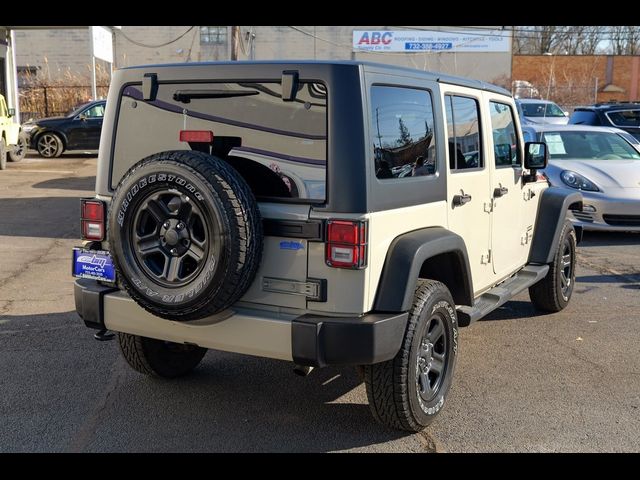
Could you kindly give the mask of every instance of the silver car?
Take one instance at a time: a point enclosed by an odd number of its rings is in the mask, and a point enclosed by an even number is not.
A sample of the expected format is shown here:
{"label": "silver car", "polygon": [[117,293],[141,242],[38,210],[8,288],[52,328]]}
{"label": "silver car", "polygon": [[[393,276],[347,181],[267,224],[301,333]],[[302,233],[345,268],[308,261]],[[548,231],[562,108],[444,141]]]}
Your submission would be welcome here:
{"label": "silver car", "polygon": [[556,125],[564,125],[568,124],[569,120],[568,114],[561,109],[556,103],[547,100],[533,99],[516,99],[516,105],[521,121],[523,125],[551,124]]}
{"label": "silver car", "polygon": [[551,185],[580,190],[583,195],[583,211],[572,211],[570,217],[576,226],[580,226],[586,230],[640,231],[640,145],[634,137],[622,130],[610,127],[597,127],[578,125],[544,125],[536,126],[528,125],[522,127],[526,141],[546,141],[549,154],[549,163],[544,172]]}

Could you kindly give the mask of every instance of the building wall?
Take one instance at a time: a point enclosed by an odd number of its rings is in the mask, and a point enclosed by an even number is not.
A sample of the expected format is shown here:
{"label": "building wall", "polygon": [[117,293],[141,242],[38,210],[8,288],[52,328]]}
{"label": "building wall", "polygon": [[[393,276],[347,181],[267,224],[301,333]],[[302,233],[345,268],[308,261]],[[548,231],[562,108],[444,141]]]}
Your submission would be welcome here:
{"label": "building wall", "polygon": [[[407,53],[354,52],[352,46],[352,30],[384,30],[393,28],[382,26],[298,26],[297,30],[283,26],[279,27],[265,26],[252,27],[242,26],[241,32],[253,31],[255,35],[255,59],[299,59],[358,60],[390,64],[423,70],[438,71],[488,81],[508,84],[511,66],[511,52],[499,53],[471,53],[431,52]],[[245,40],[245,51],[240,50],[239,59],[250,59],[250,49]],[[420,28],[437,30],[441,27],[432,27],[417,27]]]}
{"label": "building wall", "polygon": [[[640,100],[640,56],[616,56],[598,55],[588,56],[552,55],[514,55],[513,60],[512,80],[524,80],[532,83],[539,91],[542,97],[566,104],[570,104],[572,99],[574,104],[613,101]],[[610,64],[611,80],[607,79],[607,64]]]}
{"label": "building wall", "polygon": [[91,69],[90,47],[88,29],[45,30],[15,30],[15,39],[16,61],[18,67],[25,67],[36,66],[46,78],[63,78],[70,75],[81,75],[89,78]]}
{"label": "building wall", "polygon": [[[352,30],[380,30],[389,28],[382,26],[309,26],[294,27],[304,32],[283,26],[240,26],[241,40],[238,56],[239,60],[252,59],[260,60],[279,59],[353,59],[393,64],[427,70],[439,71],[489,81],[507,84],[511,69],[511,53],[373,53],[352,51]],[[185,32],[190,26],[122,26],[122,32],[115,32],[115,67],[122,67],[141,64],[198,61],[229,60],[230,45],[210,46],[200,45],[199,26],[169,45],[153,48],[137,45],[129,40],[147,45],[160,45],[174,39]],[[17,62],[19,66],[36,66],[51,78],[75,74],[89,77],[90,65],[88,30],[83,29],[16,31],[16,45]],[[249,33],[256,36],[251,46]],[[230,28],[226,39],[230,40]],[[439,27],[417,27],[435,29]]]}

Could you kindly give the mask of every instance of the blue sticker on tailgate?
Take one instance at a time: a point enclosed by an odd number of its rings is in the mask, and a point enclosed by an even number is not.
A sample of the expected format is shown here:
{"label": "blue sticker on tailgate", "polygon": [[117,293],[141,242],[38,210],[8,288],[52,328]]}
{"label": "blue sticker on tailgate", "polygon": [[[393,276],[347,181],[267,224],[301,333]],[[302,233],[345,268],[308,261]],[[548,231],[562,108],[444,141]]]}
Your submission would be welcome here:
{"label": "blue sticker on tailgate", "polygon": [[96,251],[75,247],[73,251],[72,268],[73,276],[81,278],[86,278],[111,282],[115,282],[115,271],[111,256],[108,251]]}

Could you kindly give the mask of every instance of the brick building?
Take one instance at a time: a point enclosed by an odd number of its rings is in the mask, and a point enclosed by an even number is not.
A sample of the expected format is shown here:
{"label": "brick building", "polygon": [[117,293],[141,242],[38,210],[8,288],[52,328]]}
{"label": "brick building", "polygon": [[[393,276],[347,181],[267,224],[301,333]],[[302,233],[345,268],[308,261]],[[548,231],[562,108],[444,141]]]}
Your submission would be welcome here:
{"label": "brick building", "polygon": [[[512,79],[530,82],[542,97],[555,101],[566,108],[597,102],[618,101],[640,101],[640,56],[586,55],[577,56],[569,55],[514,55],[513,60]],[[525,90],[519,96],[529,96]]]}

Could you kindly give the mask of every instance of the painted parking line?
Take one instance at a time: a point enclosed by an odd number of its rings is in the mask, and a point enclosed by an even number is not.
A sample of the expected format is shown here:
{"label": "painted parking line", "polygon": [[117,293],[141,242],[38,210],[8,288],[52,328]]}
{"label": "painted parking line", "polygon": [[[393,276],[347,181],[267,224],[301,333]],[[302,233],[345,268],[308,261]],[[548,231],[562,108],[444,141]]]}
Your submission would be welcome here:
{"label": "painted parking line", "polygon": [[60,174],[73,174],[74,172],[75,171],[61,170],[48,170],[26,169],[21,169],[19,170],[7,170],[3,171],[3,175],[7,173],[39,173]]}

